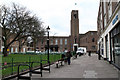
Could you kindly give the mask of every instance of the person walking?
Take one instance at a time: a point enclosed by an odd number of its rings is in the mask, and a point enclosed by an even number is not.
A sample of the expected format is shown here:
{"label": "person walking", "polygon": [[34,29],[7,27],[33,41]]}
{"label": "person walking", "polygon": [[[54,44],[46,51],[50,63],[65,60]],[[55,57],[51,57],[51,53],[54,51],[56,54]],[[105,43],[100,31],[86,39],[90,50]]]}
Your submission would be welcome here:
{"label": "person walking", "polygon": [[71,62],[71,58],[72,56],[70,51],[69,50],[66,54],[68,64],[69,66]]}
{"label": "person walking", "polygon": [[101,60],[100,50],[97,51],[98,56],[98,60]]}
{"label": "person walking", "polygon": [[88,55],[91,56],[91,51],[90,52],[89,50]]}
{"label": "person walking", "polygon": [[63,54],[62,52],[61,59],[64,60],[65,56],[64,52]]}

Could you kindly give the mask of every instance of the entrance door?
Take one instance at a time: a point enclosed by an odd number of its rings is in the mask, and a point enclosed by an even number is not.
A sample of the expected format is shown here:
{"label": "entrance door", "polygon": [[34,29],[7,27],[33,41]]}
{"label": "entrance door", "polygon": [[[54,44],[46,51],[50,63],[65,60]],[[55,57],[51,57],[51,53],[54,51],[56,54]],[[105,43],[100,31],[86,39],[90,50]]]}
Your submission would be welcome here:
{"label": "entrance door", "polygon": [[109,59],[109,48],[107,47],[109,47],[108,43],[109,45],[108,40],[108,34],[105,38],[106,46],[106,58]]}
{"label": "entrance door", "polygon": [[114,46],[114,51],[115,63],[119,68],[120,66],[120,34],[116,36],[115,35],[113,44]]}

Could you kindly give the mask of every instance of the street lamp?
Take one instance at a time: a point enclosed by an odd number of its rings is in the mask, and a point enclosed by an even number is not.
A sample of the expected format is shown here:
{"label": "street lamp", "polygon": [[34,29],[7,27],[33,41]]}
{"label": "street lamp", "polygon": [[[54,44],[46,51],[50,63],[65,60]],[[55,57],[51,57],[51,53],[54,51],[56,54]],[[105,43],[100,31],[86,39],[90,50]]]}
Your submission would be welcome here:
{"label": "street lamp", "polygon": [[47,44],[48,56],[48,63],[49,61],[49,30],[50,30],[49,26],[46,28],[48,33]]}

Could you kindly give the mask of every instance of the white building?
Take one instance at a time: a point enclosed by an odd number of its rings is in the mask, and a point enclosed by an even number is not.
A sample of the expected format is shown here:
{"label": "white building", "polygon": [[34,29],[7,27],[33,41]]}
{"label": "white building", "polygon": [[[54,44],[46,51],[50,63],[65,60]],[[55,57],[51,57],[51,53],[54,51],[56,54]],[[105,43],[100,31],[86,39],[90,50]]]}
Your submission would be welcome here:
{"label": "white building", "polygon": [[98,49],[100,53],[101,56],[106,60],[113,64],[119,69],[120,69],[120,1],[118,0],[115,1],[117,2],[112,2],[112,0],[108,0],[108,2],[101,1],[100,4],[99,8],[97,21],[98,35],[99,36],[98,40],[97,44],[98,42]]}

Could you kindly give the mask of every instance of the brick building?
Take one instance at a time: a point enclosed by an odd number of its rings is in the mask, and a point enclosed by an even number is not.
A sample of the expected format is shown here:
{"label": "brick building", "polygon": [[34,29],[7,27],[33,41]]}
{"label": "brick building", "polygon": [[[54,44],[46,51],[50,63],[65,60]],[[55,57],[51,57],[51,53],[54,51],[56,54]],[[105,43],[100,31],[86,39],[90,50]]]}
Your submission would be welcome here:
{"label": "brick building", "polygon": [[[50,40],[49,43],[51,52],[52,51],[57,51],[55,52],[59,51],[57,52],[62,52],[66,50],[69,50],[69,37],[61,36],[50,36]],[[46,51],[47,49],[47,40],[46,36],[43,40],[43,38],[37,43],[37,47],[41,50],[39,51]]]}
{"label": "brick building", "polygon": [[[90,31],[84,34],[79,34],[79,17],[78,10],[72,10],[71,14],[71,18],[70,23],[71,24],[70,27],[71,27],[70,32],[71,32],[70,36],[50,36],[50,40],[49,42],[50,46],[50,50],[53,51],[64,52],[65,50],[69,50],[74,51],[74,49],[75,45],[83,47],[86,47],[88,52],[90,49],[92,52],[96,52],[97,36],[97,32],[95,31]],[[45,37],[41,39],[38,41],[37,47],[38,47],[40,51],[46,51],[47,47],[47,38]],[[84,42],[84,37],[86,39],[87,37],[88,41],[86,42]]]}
{"label": "brick building", "polygon": [[[86,47],[87,51],[89,51],[96,52],[97,50],[97,44],[96,46],[97,42],[97,36],[98,38],[97,33],[97,31],[89,31],[83,35],[82,36],[80,39],[80,47]],[[81,35],[80,34],[80,36],[81,36]]]}
{"label": "brick building", "polygon": [[98,46],[98,50],[99,50],[101,56],[106,60],[113,64],[120,69],[120,62],[119,64],[120,60],[120,1],[118,0],[109,0],[105,2],[106,1],[102,0],[100,2],[98,14],[97,21],[98,36],[98,40],[97,42]]}

